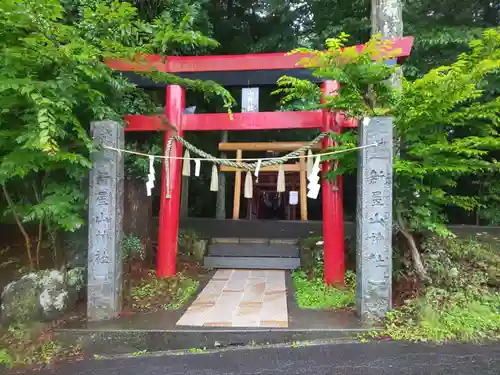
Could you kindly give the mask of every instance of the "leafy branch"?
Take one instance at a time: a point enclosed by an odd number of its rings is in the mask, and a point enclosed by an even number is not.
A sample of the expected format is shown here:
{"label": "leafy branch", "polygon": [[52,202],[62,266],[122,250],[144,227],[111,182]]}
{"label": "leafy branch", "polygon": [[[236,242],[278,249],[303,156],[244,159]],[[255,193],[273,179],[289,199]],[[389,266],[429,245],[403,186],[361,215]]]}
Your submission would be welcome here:
{"label": "leafy branch", "polygon": [[[387,115],[391,113],[397,99],[396,93],[388,80],[396,70],[397,66],[389,63],[401,52],[393,47],[391,41],[383,40],[380,35],[374,35],[360,50],[355,46],[346,47],[345,43],[350,39],[348,34],[342,33],[336,38],[326,39],[326,50],[322,51],[303,48],[293,50],[290,54],[302,54],[306,56],[299,61],[298,65],[311,69],[313,75],[324,80],[331,80],[336,81],[341,85],[338,93],[324,96],[325,105],[316,105],[316,108],[326,108],[332,111],[340,111],[351,117],[359,118],[369,116]],[[278,81],[279,88],[273,94],[283,94],[282,104],[312,95],[317,89],[316,84],[284,75]]]}

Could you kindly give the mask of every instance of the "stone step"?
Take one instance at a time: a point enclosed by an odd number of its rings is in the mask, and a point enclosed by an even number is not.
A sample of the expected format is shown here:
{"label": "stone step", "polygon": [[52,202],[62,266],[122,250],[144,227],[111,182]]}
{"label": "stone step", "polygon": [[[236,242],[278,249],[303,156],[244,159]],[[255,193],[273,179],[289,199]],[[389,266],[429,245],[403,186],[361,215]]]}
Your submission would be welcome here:
{"label": "stone step", "polygon": [[211,244],[282,244],[295,245],[299,242],[295,239],[278,239],[256,238],[239,238],[235,237],[225,238],[216,237],[211,239]]}
{"label": "stone step", "polygon": [[250,243],[239,243],[235,244],[227,243],[217,243],[209,246],[208,251],[208,255],[212,256],[247,257],[266,257],[289,258],[299,258],[299,247],[295,244],[272,244]]}
{"label": "stone step", "polygon": [[217,268],[240,269],[275,269],[292,270],[300,267],[300,258],[287,258],[265,257],[230,257],[208,256],[204,258],[204,266],[208,268]]}

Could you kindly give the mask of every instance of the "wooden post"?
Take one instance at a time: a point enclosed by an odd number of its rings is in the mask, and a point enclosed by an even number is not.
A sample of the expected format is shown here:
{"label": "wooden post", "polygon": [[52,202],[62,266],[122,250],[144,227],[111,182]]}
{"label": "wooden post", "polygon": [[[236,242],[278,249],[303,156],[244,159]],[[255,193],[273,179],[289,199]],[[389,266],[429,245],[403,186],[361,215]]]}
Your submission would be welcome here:
{"label": "wooden post", "polygon": [[301,221],[308,221],[307,198],[307,175],[306,177],[307,170],[307,166],[304,152],[301,152],[300,157],[300,201]]}
{"label": "wooden post", "polygon": [[[235,180],[234,193],[233,214],[233,219],[235,220],[239,219],[240,211],[241,188],[241,170],[240,172],[239,170],[235,172]],[[236,155],[236,159],[241,161],[242,157],[242,150],[237,150]]]}
{"label": "wooden post", "polygon": [[253,200],[255,199],[254,195],[251,199],[246,199],[247,203],[247,220],[252,220],[253,214]]}
{"label": "wooden post", "polygon": [[[225,173],[219,170],[218,177],[219,186],[218,184],[218,190],[216,194],[216,219],[226,219],[226,177]],[[221,133],[221,142],[228,142],[228,131],[226,130]],[[224,152],[221,152],[220,156],[223,160],[227,156]]]}

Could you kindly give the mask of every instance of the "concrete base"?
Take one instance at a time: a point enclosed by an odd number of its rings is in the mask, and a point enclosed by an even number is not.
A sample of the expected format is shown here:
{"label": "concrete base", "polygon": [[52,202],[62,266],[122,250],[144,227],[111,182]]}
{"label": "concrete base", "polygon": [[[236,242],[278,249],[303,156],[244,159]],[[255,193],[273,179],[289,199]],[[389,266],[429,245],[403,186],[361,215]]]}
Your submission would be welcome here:
{"label": "concrete base", "polygon": [[[289,324],[288,328],[230,328],[194,327],[177,327],[176,323],[196,297],[192,298],[184,307],[176,311],[165,311],[146,314],[138,314],[104,322],[76,322],[65,327],[56,329],[55,334],[59,340],[72,344],[80,344],[87,354],[99,354],[103,355],[124,354],[145,350],[149,352],[181,349],[204,348],[208,349],[229,346],[288,343],[299,341],[350,339],[361,333],[372,331],[377,327],[369,326],[363,326],[353,311],[337,311],[302,309],[297,306],[290,272],[286,277],[288,314]],[[201,284],[200,290],[206,286]]]}
{"label": "concrete base", "polygon": [[87,355],[107,355],[128,354],[141,351],[154,352],[173,350],[206,349],[213,349],[222,347],[256,345],[290,343],[303,341],[324,340],[341,340],[352,339],[358,334],[369,331],[366,329],[353,329],[250,329],[244,330],[220,329],[202,330],[204,329],[186,330],[108,330],[72,329],[58,330],[55,337],[62,342],[75,343],[79,344]]}

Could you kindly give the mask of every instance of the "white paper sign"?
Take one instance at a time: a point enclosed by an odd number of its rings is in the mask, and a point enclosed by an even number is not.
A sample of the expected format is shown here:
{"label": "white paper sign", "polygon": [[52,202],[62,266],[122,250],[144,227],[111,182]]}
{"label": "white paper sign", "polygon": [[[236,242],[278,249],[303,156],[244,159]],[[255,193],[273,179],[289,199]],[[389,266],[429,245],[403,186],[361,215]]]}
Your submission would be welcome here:
{"label": "white paper sign", "polygon": [[289,194],[289,204],[292,205],[297,205],[299,201],[299,196],[298,191],[290,191]]}

